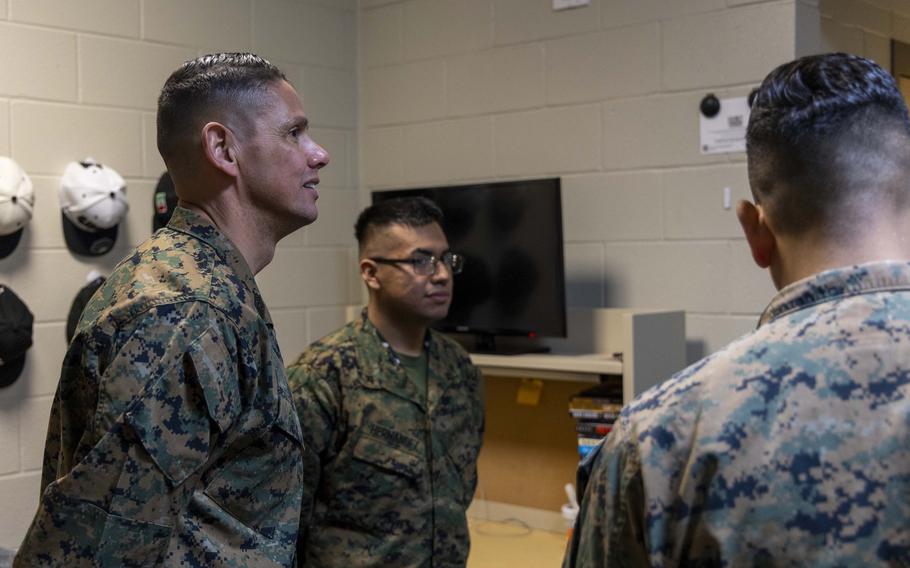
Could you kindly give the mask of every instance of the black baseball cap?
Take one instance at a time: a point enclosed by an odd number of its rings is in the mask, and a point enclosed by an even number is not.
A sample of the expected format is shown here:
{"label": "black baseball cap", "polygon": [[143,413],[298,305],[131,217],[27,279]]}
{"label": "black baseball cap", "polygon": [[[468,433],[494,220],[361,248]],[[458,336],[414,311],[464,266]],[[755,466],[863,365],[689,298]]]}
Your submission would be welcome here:
{"label": "black baseball cap", "polygon": [[156,187],[153,199],[153,206],[154,212],[152,222],[152,233],[166,226],[170,219],[172,214],[178,203],[178,199],[173,182],[168,172],[166,170],[160,178]]}
{"label": "black baseball cap", "polygon": [[105,281],[104,276],[97,276],[80,289],[77,293],[71,305],[67,320],[66,329],[66,336],[67,344],[71,342],[82,314],[92,296]]}
{"label": "black baseball cap", "polygon": [[6,387],[14,383],[22,372],[25,362],[27,350],[31,347],[33,340],[33,315],[21,299],[8,287],[0,284],[0,387]]}

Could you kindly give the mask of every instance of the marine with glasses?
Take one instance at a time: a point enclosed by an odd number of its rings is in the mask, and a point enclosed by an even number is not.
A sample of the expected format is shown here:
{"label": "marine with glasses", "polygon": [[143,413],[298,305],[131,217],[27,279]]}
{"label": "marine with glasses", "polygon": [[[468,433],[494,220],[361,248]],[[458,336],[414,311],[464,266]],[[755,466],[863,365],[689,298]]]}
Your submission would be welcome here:
{"label": "marine with glasses", "polygon": [[476,463],[482,440],[484,416],[481,374],[458,344],[428,326],[446,316],[452,298],[453,278],[462,270],[463,258],[449,250],[439,208],[426,198],[401,198],[377,203],[360,213],[355,229],[360,254],[359,271],[369,293],[368,303],[359,318],[311,345],[287,371],[304,433],[305,485],[298,558],[302,566],[374,567],[403,566],[464,566],[469,552],[469,536],[465,513],[477,484]]}

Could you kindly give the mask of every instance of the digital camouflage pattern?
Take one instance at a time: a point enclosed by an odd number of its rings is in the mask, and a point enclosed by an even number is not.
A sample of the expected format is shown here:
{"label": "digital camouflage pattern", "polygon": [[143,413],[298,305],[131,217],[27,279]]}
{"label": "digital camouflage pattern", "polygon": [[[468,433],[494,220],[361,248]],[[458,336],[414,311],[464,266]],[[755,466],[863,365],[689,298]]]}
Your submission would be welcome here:
{"label": "digital camouflage pattern", "polygon": [[590,475],[566,566],[851,566],[910,566],[910,264],[883,262],[827,271],[780,290],[764,313],[758,329],[646,392],[629,405],[596,456],[580,469],[580,478]]}
{"label": "digital camouflage pattern", "polygon": [[481,374],[460,346],[437,332],[429,330],[425,347],[428,351],[427,396],[418,391],[393,352],[364,314],[358,319],[310,346],[287,372],[304,431],[305,467],[304,515],[298,557],[303,566],[336,567],[464,566],[470,546],[465,513],[477,484],[476,461],[481,446],[484,422]]}
{"label": "digital camouflage pattern", "polygon": [[290,566],[293,562],[299,521],[303,470],[301,435],[271,321],[249,267],[231,243],[207,219],[179,207],[169,224],[122,261],[88,305],[66,354],[49,424],[39,508],[14,564],[22,567],[51,566]]}

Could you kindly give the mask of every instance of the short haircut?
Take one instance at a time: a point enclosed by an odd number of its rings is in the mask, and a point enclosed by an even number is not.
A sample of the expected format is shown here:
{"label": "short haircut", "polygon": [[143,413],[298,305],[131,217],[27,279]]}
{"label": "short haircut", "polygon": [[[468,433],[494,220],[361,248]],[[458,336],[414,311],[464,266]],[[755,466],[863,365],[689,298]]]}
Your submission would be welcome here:
{"label": "short haircut", "polygon": [[853,55],[835,53],[805,57],[781,65],[768,75],[751,98],[752,105],[747,134],[749,179],[755,200],[766,208],[771,225],[783,234],[800,236],[810,231],[832,237],[849,238],[851,230],[861,230],[883,207],[900,208],[906,206],[910,179],[910,123],[906,105],[893,77],[872,61]]}
{"label": "short haircut", "polygon": [[381,201],[370,206],[361,212],[355,224],[355,236],[362,251],[366,243],[375,230],[385,228],[391,225],[396,224],[412,228],[422,227],[431,223],[436,223],[441,226],[443,222],[443,214],[440,208],[431,200],[425,197],[401,197]]}
{"label": "short haircut", "polygon": [[191,145],[195,143],[195,136],[203,124],[213,119],[213,114],[223,110],[234,111],[240,120],[244,120],[244,114],[236,111],[248,106],[253,96],[273,83],[287,79],[280,69],[263,58],[251,53],[215,53],[187,61],[169,76],[158,99],[157,130],[157,145],[160,153],[169,167],[191,152]]}

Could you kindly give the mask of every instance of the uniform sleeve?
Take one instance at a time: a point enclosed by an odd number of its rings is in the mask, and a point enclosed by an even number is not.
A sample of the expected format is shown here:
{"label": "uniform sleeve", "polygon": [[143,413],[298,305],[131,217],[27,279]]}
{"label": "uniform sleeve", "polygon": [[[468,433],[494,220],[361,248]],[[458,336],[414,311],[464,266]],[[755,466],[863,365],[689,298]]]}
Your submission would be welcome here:
{"label": "uniform sleeve", "polygon": [[[77,451],[59,452],[58,460],[48,460],[40,506],[16,559],[20,566],[36,565],[41,558],[53,565],[79,565],[83,559],[101,565],[152,565],[160,562],[175,528],[168,506],[186,479],[206,464],[214,440],[233,423],[239,404],[236,369],[216,328],[206,328],[186,343],[174,341],[174,334],[149,333],[149,328],[140,328],[127,339],[102,376],[99,403],[91,421],[83,420],[77,435],[59,436],[55,439],[82,439]],[[59,406],[51,422],[60,422]],[[90,557],[79,557],[79,551],[91,551]]]}
{"label": "uniform sleeve", "polygon": [[173,485],[178,486],[207,461],[216,436],[227,431],[239,414],[241,404],[236,365],[227,352],[221,334],[210,328],[188,347],[180,361],[149,386],[144,396],[134,403],[125,416],[125,421],[130,425],[146,451]]}
{"label": "uniform sleeve", "polygon": [[592,461],[583,463],[579,470],[579,492],[583,495],[573,535],[563,564],[564,568],[614,566],[649,566],[644,537],[644,497],[640,463],[637,449],[628,432],[621,429],[615,429],[606,439]]}
{"label": "uniform sleeve", "polygon": [[[322,467],[336,455],[340,433],[338,427],[339,421],[341,396],[338,370],[334,365],[324,359],[320,361],[307,360],[305,353],[298,362],[287,368],[288,380],[297,410],[303,434],[304,448],[304,485],[299,538],[297,543],[304,543],[312,515],[316,495],[321,479]],[[298,551],[298,558],[303,558],[302,551]]]}

